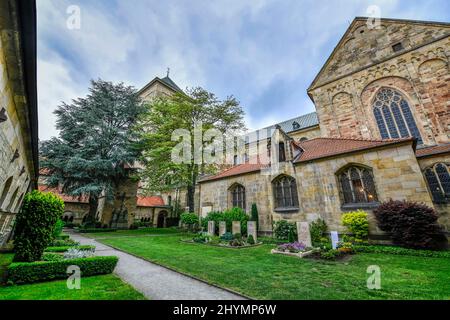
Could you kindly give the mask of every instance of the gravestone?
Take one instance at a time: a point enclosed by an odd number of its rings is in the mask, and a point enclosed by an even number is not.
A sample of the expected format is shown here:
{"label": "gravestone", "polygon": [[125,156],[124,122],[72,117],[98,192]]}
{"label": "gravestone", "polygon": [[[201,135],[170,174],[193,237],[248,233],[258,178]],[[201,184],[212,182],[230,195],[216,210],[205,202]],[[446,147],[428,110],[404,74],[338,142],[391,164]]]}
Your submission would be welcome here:
{"label": "gravestone", "polygon": [[307,247],[312,247],[310,231],[308,222],[297,222],[298,242],[299,242]]}
{"label": "gravestone", "polygon": [[241,234],[241,222],[239,221],[233,221],[232,224],[232,234],[234,235],[238,233]]}
{"label": "gravestone", "polygon": [[337,248],[337,245],[339,241],[338,232],[336,231],[332,231],[330,232],[332,244],[332,248],[335,249]]}
{"label": "gravestone", "polygon": [[257,240],[257,233],[256,222],[254,221],[248,221],[247,224],[247,234],[248,236],[252,235],[255,242],[256,244]]}
{"label": "gravestone", "polygon": [[214,236],[215,232],[215,222],[213,221],[208,221],[208,235],[213,236]]}
{"label": "gravestone", "polygon": [[226,222],[224,221],[220,221],[219,224],[219,237],[226,233]]}

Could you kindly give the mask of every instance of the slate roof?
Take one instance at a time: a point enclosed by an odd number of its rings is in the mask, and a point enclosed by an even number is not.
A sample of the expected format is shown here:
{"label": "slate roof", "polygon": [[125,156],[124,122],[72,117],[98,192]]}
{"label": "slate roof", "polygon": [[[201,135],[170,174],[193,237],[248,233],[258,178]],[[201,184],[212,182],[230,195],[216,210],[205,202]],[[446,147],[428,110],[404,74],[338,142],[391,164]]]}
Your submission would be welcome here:
{"label": "slate roof", "polygon": [[167,76],[161,79],[160,80],[170,87],[176,91],[182,92],[182,89],[177,86],[176,83],[169,77]]}
{"label": "slate roof", "polygon": [[391,139],[379,140],[353,139],[349,138],[324,138],[321,137],[293,143],[303,151],[294,159],[294,163],[306,162],[323,158],[359,151],[406,142],[408,141],[416,143],[414,138]]}
{"label": "slate roof", "polygon": [[230,168],[224,170],[216,175],[205,177],[198,181],[200,183],[224,178],[253,172],[257,172],[259,171],[267,165],[259,164],[255,164],[245,163],[243,164],[237,165]]}
{"label": "slate roof", "polygon": [[422,148],[417,150],[416,152],[416,156],[419,158],[433,155],[438,154],[450,152],[450,143],[447,144],[434,146]]}

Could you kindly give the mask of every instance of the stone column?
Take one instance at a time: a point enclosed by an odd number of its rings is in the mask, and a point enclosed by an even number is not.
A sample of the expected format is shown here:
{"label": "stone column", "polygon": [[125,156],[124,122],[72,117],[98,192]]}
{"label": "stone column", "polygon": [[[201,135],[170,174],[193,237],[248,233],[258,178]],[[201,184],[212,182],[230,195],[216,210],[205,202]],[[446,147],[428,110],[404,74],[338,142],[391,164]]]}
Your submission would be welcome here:
{"label": "stone column", "polygon": [[238,233],[241,234],[241,222],[239,221],[233,221],[232,224],[232,234],[234,235]]}
{"label": "stone column", "polygon": [[219,224],[219,237],[226,233],[226,222],[224,221],[220,221]]}
{"label": "stone column", "polygon": [[256,244],[257,240],[257,233],[256,222],[254,221],[248,221],[247,224],[247,236],[248,236],[252,235],[255,242]]}
{"label": "stone column", "polygon": [[208,235],[213,236],[215,235],[215,222],[213,221],[208,221]]}
{"label": "stone column", "polygon": [[297,222],[298,242],[299,242],[307,247],[312,247],[310,231],[308,222]]}

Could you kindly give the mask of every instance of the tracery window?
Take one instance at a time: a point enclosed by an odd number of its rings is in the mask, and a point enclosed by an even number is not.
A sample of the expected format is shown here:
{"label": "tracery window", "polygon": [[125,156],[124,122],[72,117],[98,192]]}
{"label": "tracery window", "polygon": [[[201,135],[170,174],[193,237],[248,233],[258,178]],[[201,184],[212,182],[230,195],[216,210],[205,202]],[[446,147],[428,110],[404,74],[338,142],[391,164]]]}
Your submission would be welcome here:
{"label": "tracery window", "polygon": [[393,89],[387,88],[382,88],[377,94],[373,106],[373,111],[381,136],[383,139],[411,137],[417,138],[418,144],[422,144],[423,142],[419,131],[408,103],[401,93]]}
{"label": "tracery window", "polygon": [[341,187],[343,198],[344,204],[373,203],[377,202],[378,200],[373,177],[371,169],[355,166],[353,166],[346,169],[346,170],[339,174],[339,179]]}
{"label": "tracery window", "polygon": [[275,209],[290,208],[295,208],[299,206],[298,196],[297,189],[296,181],[294,178],[287,176],[282,176],[274,180],[273,184],[275,203]]}
{"label": "tracery window", "polygon": [[238,184],[236,184],[230,189],[231,193],[232,206],[235,207],[237,207],[245,210],[245,189],[242,185]]}
{"label": "tracery window", "polygon": [[427,181],[434,202],[439,203],[450,202],[450,180],[449,165],[442,163],[438,163],[428,168],[423,172]]}

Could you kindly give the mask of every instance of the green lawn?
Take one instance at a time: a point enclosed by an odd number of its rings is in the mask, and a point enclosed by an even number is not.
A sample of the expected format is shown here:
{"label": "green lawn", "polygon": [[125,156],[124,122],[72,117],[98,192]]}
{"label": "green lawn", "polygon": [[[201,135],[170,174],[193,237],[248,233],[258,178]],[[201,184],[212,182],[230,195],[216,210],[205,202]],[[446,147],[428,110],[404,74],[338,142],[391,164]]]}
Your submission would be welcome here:
{"label": "green lawn", "polygon": [[176,228],[141,228],[143,229],[129,230],[118,230],[114,232],[108,232],[88,233],[84,233],[80,235],[92,238],[110,238],[128,236],[152,235],[162,235],[179,234],[184,232]]}
{"label": "green lawn", "polygon": [[[206,246],[201,244],[180,243],[180,236],[151,237],[128,237],[104,239],[100,242],[114,246],[144,258],[192,275],[223,287],[229,288],[255,298],[264,299],[450,299],[450,259],[440,258],[426,258],[410,256],[399,256],[384,254],[356,254],[347,262],[327,262],[270,254],[271,245],[267,245],[239,250]],[[378,265],[381,269],[381,290],[367,290],[366,283],[368,275],[366,271],[369,265]]]}
{"label": "green lawn", "polygon": [[[141,300],[146,298],[143,295],[136,291],[130,286],[122,281],[116,276],[112,274],[81,278],[81,289],[77,290],[69,290],[66,285],[66,280],[62,280],[25,285],[11,286],[4,286],[0,285],[0,300]],[[0,278],[7,266],[12,260],[13,254],[0,254]]]}

